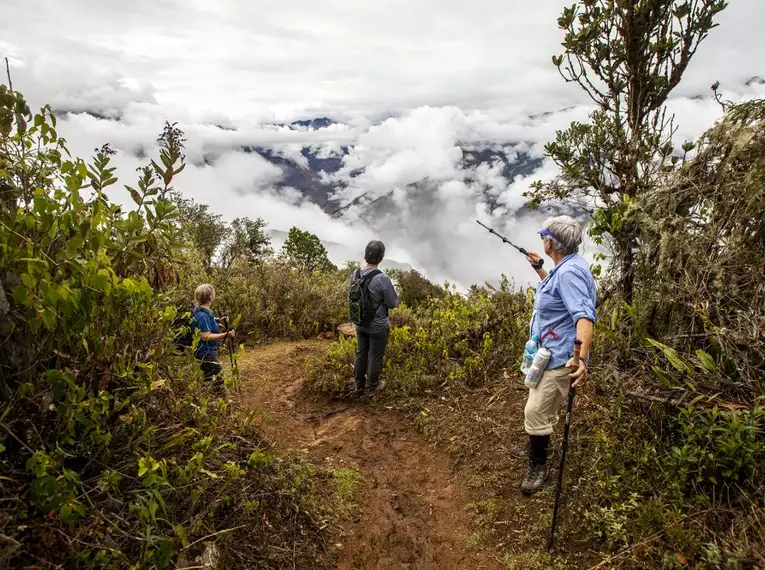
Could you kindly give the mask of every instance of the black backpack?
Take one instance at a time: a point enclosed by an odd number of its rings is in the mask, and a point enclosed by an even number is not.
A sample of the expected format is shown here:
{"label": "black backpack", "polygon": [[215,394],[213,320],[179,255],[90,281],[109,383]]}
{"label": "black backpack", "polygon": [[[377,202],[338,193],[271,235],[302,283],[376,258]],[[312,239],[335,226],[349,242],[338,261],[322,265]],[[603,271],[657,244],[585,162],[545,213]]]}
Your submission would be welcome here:
{"label": "black backpack", "polygon": [[194,332],[193,328],[194,316],[197,310],[196,308],[189,312],[188,311],[178,315],[173,321],[171,325],[174,335],[172,346],[176,354],[185,354],[193,346]]}
{"label": "black backpack", "polygon": [[375,276],[382,273],[379,269],[375,269],[362,276],[360,269],[357,269],[352,276],[348,295],[349,309],[349,319],[353,323],[364,328],[368,328],[372,321],[379,306],[375,307],[372,302],[368,285]]}

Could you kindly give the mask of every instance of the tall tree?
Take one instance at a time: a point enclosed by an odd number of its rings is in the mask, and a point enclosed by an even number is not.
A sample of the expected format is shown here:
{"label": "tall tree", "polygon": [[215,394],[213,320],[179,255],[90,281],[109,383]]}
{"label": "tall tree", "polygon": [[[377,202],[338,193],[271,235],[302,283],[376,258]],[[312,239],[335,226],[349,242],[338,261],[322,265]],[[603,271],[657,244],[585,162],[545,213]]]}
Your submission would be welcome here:
{"label": "tall tree", "polygon": [[271,240],[265,231],[266,223],[261,217],[254,220],[245,217],[233,219],[230,233],[224,244],[221,257],[223,267],[229,267],[237,259],[244,259],[251,264],[261,261],[272,254]]}
{"label": "tall tree", "polygon": [[210,213],[208,205],[198,203],[192,199],[186,198],[177,192],[173,192],[172,200],[179,212],[179,219],[183,232],[183,236],[198,252],[207,270],[211,267],[214,255],[221,245],[224,239],[231,230],[222,220],[221,215]]}
{"label": "tall tree", "polygon": [[[588,123],[573,122],[568,129],[558,132],[555,140],[546,146],[547,153],[561,169],[561,175],[551,183],[537,182],[529,193],[532,208],[549,199],[572,200],[590,210],[594,218],[589,233],[597,243],[608,243],[613,253],[618,282],[625,300],[631,304],[634,285],[633,266],[639,231],[632,214],[635,197],[652,188],[660,173],[680,160],[671,144],[675,129],[665,106],[669,94],[679,83],[699,45],[716,25],[713,20],[728,4],[723,0],[579,0],[575,5],[565,8],[557,23],[565,33],[563,54],[552,58],[565,81],[578,84],[597,106]],[[687,154],[694,146],[687,142],[682,148]]]}
{"label": "tall tree", "polygon": [[296,227],[292,227],[289,231],[287,239],[282,248],[282,256],[293,263],[302,267],[310,271],[327,271],[335,268],[328,258],[326,249],[317,236],[309,232],[301,230]]}

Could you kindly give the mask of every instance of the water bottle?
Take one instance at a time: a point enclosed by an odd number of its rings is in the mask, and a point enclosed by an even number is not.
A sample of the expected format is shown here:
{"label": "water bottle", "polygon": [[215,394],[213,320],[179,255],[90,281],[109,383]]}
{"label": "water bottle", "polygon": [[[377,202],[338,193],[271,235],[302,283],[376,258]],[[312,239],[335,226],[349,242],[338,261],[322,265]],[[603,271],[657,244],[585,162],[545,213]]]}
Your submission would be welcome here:
{"label": "water bottle", "polygon": [[525,383],[526,387],[530,389],[536,388],[551,358],[551,351],[544,347],[538,349],[530,368],[526,376]]}
{"label": "water bottle", "polygon": [[528,340],[525,346],[522,362],[520,369],[522,374],[526,375],[528,372],[538,349],[539,334],[534,333],[529,341]]}

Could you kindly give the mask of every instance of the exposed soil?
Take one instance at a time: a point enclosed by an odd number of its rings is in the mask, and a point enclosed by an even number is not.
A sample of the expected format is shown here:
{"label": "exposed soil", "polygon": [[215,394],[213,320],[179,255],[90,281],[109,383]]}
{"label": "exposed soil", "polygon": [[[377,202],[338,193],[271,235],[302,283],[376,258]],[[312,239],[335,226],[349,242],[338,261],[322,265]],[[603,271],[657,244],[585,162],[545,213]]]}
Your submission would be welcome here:
{"label": "exposed soil", "polygon": [[308,360],[323,353],[327,346],[325,341],[306,341],[294,343],[279,343],[252,350],[240,359],[242,404],[248,408],[262,412],[261,426],[277,446],[285,450],[305,453],[313,462],[335,468],[351,468],[359,472],[361,481],[355,517],[335,546],[337,567],[341,569],[484,569],[501,568],[496,551],[485,546],[471,546],[471,514],[467,506],[471,500],[468,490],[463,487],[452,469],[449,455],[435,448],[413,429],[411,421],[400,412],[372,402],[368,399],[341,401],[315,400],[306,396],[302,389]]}

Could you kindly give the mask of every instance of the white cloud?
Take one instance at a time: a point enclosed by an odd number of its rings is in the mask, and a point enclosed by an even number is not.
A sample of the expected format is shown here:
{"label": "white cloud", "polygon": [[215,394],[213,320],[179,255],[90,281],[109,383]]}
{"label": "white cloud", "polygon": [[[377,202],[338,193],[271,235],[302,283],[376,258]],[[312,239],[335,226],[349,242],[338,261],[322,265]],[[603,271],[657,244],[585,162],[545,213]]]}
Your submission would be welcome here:
{"label": "white cloud", "polygon": [[[444,0],[357,2],[291,0],[263,5],[242,0],[99,3],[83,0],[4,0],[0,5],[0,54],[9,56],[15,88],[23,90],[34,105],[49,103],[61,110],[89,110],[121,121],[100,120],[86,115],[72,115],[59,126],[75,154],[89,156],[94,148],[109,140],[120,152],[115,159],[125,184],[134,178],[134,170],[156,151],[156,138],[165,120],[177,121],[186,134],[189,166],[177,182],[178,189],[231,219],[237,216],[264,217],[273,228],[284,230],[295,224],[329,240],[362,250],[366,240],[379,235],[388,243],[389,257],[420,267],[437,279],[449,278],[467,284],[494,278],[502,271],[511,272],[521,284],[535,277],[520,255],[474,224],[476,217],[493,224],[522,246],[533,248],[539,241],[533,231],[546,213],[524,213],[522,192],[535,180],[552,178],[557,172],[549,160],[536,171],[507,185],[500,161],[465,170],[462,147],[500,148],[512,163],[518,152],[543,157],[543,145],[574,120],[587,120],[588,100],[575,86],[564,83],[549,61],[561,49],[556,17],[569,0],[538,0],[531,6],[499,0],[454,1]],[[735,0],[720,17],[720,25],[701,46],[670,104],[678,125],[677,140],[695,138],[720,116],[720,107],[710,98],[709,85],[720,79],[725,97],[765,96],[765,85],[743,86],[748,78],[765,73],[757,57],[765,48],[758,24],[765,19],[765,4],[759,0]],[[333,219],[290,189],[274,190],[282,171],[254,153],[241,152],[244,147],[267,147],[304,165],[303,146],[319,150],[320,156],[337,156],[343,146],[352,147],[339,174],[331,178],[348,184],[338,197],[345,201],[365,193],[371,197],[389,194],[399,207],[397,215],[375,221],[375,229],[358,220],[359,208],[350,208],[342,219]],[[321,130],[277,128],[276,122],[329,116],[342,122]],[[419,192],[406,185],[427,180]],[[117,198],[130,199],[120,189]]]}

